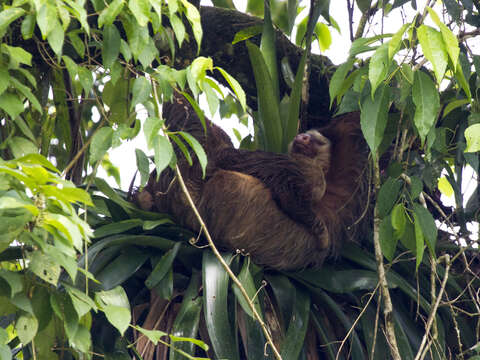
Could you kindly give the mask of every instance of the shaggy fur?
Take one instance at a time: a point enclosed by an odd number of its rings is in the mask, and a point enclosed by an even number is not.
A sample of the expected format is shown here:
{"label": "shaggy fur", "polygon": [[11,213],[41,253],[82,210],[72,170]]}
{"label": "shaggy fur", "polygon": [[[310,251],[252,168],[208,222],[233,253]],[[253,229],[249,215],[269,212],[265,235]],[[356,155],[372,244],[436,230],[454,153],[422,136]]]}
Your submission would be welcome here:
{"label": "shaggy fur", "polygon": [[[170,130],[184,130],[195,136],[205,148],[208,157],[207,176],[203,179],[198,161],[190,167],[177,148],[178,163],[189,190],[215,242],[220,248],[240,251],[250,254],[256,263],[283,270],[296,269],[311,265],[320,266],[326,255],[334,251],[351,230],[365,203],[362,189],[363,179],[362,173],[366,162],[365,145],[360,131],[358,114],[349,114],[333,121],[331,127],[298,135],[291,144],[289,155],[258,151],[236,150],[225,132],[208,120],[206,133],[194,112],[184,97],[176,96],[173,102],[164,105],[164,117]],[[196,231],[200,229],[199,224],[188,204],[171,169],[165,169],[158,182],[153,173],[146,187],[136,195],[137,202],[142,209],[171,213],[180,224]]]}

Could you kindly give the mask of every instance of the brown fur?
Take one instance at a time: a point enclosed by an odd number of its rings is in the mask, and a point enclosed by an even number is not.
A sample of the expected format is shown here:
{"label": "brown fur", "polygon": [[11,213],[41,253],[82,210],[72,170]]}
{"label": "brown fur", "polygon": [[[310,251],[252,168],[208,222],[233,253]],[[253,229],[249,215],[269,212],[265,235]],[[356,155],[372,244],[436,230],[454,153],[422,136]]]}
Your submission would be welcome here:
{"label": "brown fur", "polygon": [[[364,203],[361,189],[362,173],[366,160],[364,143],[360,133],[358,115],[351,114],[333,121],[332,125],[319,131],[309,131],[305,136],[294,139],[289,155],[258,151],[239,150],[234,148],[225,132],[208,120],[206,135],[198,118],[183,97],[176,96],[172,104],[164,104],[164,116],[170,129],[187,131],[196,137],[205,148],[208,157],[207,176],[202,180],[200,165],[189,166],[178,150],[178,162],[188,188],[214,240],[219,247],[232,250],[238,249],[250,254],[255,262],[278,269],[296,269],[311,265],[320,265],[324,259],[347,235],[348,229],[356,220]],[[172,214],[180,224],[195,231],[199,231],[199,224],[188,204],[171,169],[163,171],[158,182],[153,173],[145,189],[135,197],[142,208]]]}

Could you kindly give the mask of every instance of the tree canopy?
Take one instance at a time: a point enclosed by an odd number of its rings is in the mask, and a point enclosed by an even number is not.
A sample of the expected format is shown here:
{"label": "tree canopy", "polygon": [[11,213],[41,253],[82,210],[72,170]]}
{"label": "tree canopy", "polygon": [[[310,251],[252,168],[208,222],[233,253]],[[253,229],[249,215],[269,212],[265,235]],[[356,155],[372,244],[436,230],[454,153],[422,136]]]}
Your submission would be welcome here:
{"label": "tree canopy", "polygon": [[[248,0],[245,12],[238,10],[232,0],[212,0],[213,6],[201,6],[197,0],[1,0],[0,17],[0,359],[200,359],[389,359],[480,359],[480,325],[478,223],[480,204],[478,185],[480,134],[478,28],[480,24],[479,0],[410,1],[406,0],[349,0],[340,3],[327,0]],[[288,143],[299,131],[328,124],[341,114],[357,112],[370,153],[365,175],[370,185],[369,203],[364,205],[368,228],[337,257],[319,268],[287,273],[257,266],[246,255],[226,253],[221,255],[189,243],[200,235],[176,225],[171,216],[137,209],[128,193],[112,187],[96,174],[101,167],[118,180],[122,168],[110,161],[107,152],[128,140],[144,136],[149,151],[136,150],[140,188],[146,184],[151,170],[175,169],[176,158],[172,143],[179,147],[188,161],[199,161],[204,168],[208,161],[199,142],[187,133],[170,131],[162,120],[161,107],[177,91],[186,96],[200,118],[205,119],[198,98],[203,97],[210,112],[224,118],[236,115],[244,125],[253,118],[254,134],[239,140],[242,148],[286,153]],[[331,45],[331,33],[339,31],[352,40],[346,61],[337,66],[311,48],[324,50]],[[350,28],[340,29],[335,19],[339,7],[348,9]],[[384,23],[400,18],[394,33],[384,33]],[[454,206],[445,205],[443,197],[451,197]]]}

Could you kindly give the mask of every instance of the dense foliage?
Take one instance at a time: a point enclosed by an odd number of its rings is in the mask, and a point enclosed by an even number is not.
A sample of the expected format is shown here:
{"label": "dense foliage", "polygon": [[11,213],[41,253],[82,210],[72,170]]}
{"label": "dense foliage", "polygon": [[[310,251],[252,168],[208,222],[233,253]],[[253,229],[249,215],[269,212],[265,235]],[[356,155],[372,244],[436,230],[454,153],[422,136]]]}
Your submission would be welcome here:
{"label": "dense foliage", "polygon": [[[49,359],[92,358],[121,359],[184,358],[260,359],[266,356],[285,359],[424,359],[480,359],[480,317],[478,249],[480,118],[479,112],[480,58],[472,44],[480,34],[480,3],[475,0],[446,0],[442,3],[399,0],[358,0],[334,5],[348,8],[352,44],[347,61],[336,68],[327,59],[311,53],[312,44],[323,50],[331,44],[331,32],[340,30],[328,1],[249,0],[245,18],[230,0],[216,0],[213,8],[204,9],[185,0],[2,0],[0,12],[0,319],[0,359]],[[177,144],[189,161],[208,162],[199,143],[187,133],[168,131],[161,118],[161,105],[177,90],[183,92],[203,119],[197,99],[204,94],[210,113],[254,119],[254,136],[242,140],[241,147],[283,152],[300,127],[331,120],[332,115],[359,110],[362,130],[370,150],[370,167],[364,171],[371,185],[371,204],[365,204],[366,230],[355,242],[346,245],[342,254],[320,268],[285,274],[253,265],[246,256],[227,254],[222,256],[242,286],[236,286],[212,251],[189,243],[199,235],[177,226],[168,215],[142,211],[130,202],[129,194],[112,188],[96,174],[100,166],[118,180],[120,170],[108,159],[108,151],[143,132],[149,151],[136,150],[141,188],[147,181],[151,164],[159,171],[176,163],[172,142]],[[395,34],[383,34],[383,26],[366,27],[401,15],[408,12]],[[442,204],[440,194],[454,198],[454,208]],[[463,180],[472,172],[474,181],[467,190]],[[330,103],[315,102],[329,93]],[[266,346],[265,332],[274,339]],[[225,42],[222,34],[235,34]],[[354,32],[355,13],[360,17]]]}

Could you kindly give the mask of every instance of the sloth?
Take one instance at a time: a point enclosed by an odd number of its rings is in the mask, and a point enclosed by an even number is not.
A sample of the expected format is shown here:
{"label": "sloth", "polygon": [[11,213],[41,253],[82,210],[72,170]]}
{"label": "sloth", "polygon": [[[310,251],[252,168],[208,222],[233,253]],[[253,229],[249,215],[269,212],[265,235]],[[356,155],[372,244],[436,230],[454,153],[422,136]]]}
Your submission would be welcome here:
{"label": "sloth", "polygon": [[[333,121],[331,125],[319,130],[311,130],[297,135],[289,146],[287,154],[236,149],[227,134],[207,118],[205,130],[187,100],[177,93],[172,102],[163,105],[163,116],[170,131],[180,130],[190,132],[204,147],[208,160],[205,178],[197,161],[191,167],[178,149],[176,151],[179,166],[189,192],[216,245],[221,249],[237,251],[250,255],[255,263],[279,270],[292,270],[321,265],[327,255],[334,254],[345,239],[354,236],[355,225],[365,205],[365,181],[362,175],[367,159],[365,144],[359,128],[359,114],[349,114]],[[141,209],[171,214],[179,224],[196,232],[200,232],[200,225],[183,193],[172,169],[166,168],[158,179],[154,171],[146,186],[133,197]]]}

